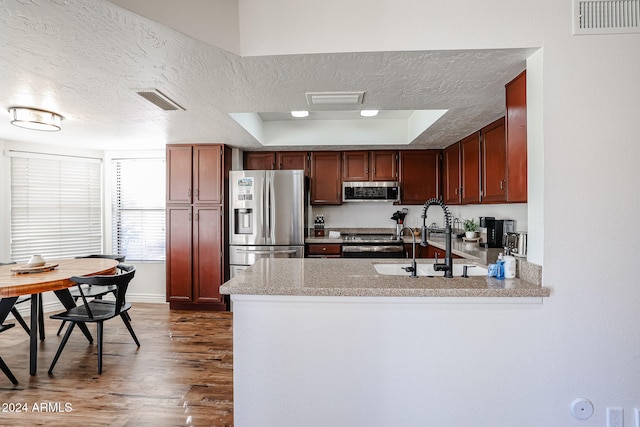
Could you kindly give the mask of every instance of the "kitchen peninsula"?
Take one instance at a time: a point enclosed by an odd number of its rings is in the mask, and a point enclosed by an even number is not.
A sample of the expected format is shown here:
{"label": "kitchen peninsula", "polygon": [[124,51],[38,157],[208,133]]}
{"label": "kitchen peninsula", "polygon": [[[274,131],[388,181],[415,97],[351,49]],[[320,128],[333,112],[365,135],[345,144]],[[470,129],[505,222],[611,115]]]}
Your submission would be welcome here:
{"label": "kitchen peninsula", "polygon": [[[492,352],[492,343],[501,347],[520,333],[521,329],[512,319],[524,312],[529,322],[541,315],[543,298],[549,296],[549,289],[517,279],[499,280],[482,276],[460,278],[390,276],[377,274],[374,264],[408,264],[408,260],[306,258],[261,260],[221,287],[221,293],[231,295],[234,318],[234,415],[237,425],[420,425],[421,417],[435,410],[455,410],[449,407],[456,397],[470,393],[464,385],[451,379],[473,369],[474,378],[489,382],[502,380],[492,367],[502,356]],[[475,264],[468,260],[456,259],[455,263]],[[418,264],[428,263],[434,260],[421,259]],[[515,370],[509,374],[516,377],[520,374]]]}

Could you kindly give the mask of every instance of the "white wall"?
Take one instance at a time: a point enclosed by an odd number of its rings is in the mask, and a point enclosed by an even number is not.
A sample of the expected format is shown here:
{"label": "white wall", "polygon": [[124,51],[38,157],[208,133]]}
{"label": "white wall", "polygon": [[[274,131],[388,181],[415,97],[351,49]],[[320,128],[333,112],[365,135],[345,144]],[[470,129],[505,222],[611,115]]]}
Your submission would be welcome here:
{"label": "white wall", "polygon": [[[393,213],[404,208],[409,209],[404,223],[409,227],[422,226],[422,219],[423,205],[394,205],[390,202],[353,202],[337,206],[312,206],[312,225],[316,214],[323,214],[325,219],[325,228],[395,228],[396,221],[391,219]],[[479,216],[492,216],[498,219],[512,219],[516,221],[516,231],[527,231],[528,227],[527,216],[527,204],[495,204],[493,205],[479,205],[449,206],[452,216],[461,220],[474,218],[477,223]],[[427,213],[427,226],[434,222],[444,227],[444,219],[442,209],[438,207],[430,207]]]}
{"label": "white wall", "polygon": [[[480,353],[482,361],[474,369],[450,364],[442,365],[441,383],[406,384],[416,406],[442,391],[437,400],[451,410],[443,412],[433,409],[432,425],[551,426],[606,426],[606,406],[619,406],[625,409],[625,425],[633,425],[633,407],[640,407],[640,310],[640,289],[633,260],[637,248],[640,170],[638,166],[640,125],[640,35],[572,36],[571,0],[505,0],[440,2],[411,0],[371,2],[365,0],[310,2],[243,0],[240,5],[242,52],[251,55],[318,52],[526,47],[543,47],[527,64],[537,71],[528,77],[543,91],[530,97],[537,118],[530,121],[529,137],[544,144],[530,159],[536,181],[530,184],[528,218],[530,235],[538,232],[536,253],[543,255],[543,282],[552,292],[537,312],[515,309],[505,313],[482,307],[482,314],[461,310],[435,317],[425,324],[431,360],[445,360],[446,352],[452,352],[455,362]],[[392,374],[397,364],[420,371],[426,362],[414,344],[407,347],[400,362],[376,353]],[[569,415],[569,403],[579,395],[593,400],[595,413],[588,421],[578,421]],[[364,411],[384,410],[382,404],[354,397],[352,407]],[[399,344],[395,330],[380,336],[380,349]],[[336,378],[335,390],[352,387]],[[283,396],[269,396],[272,403],[280,402]],[[279,340],[279,330],[268,340]],[[424,412],[422,406],[406,410]],[[453,338],[463,333],[467,341]],[[477,398],[487,405],[478,408]]]}

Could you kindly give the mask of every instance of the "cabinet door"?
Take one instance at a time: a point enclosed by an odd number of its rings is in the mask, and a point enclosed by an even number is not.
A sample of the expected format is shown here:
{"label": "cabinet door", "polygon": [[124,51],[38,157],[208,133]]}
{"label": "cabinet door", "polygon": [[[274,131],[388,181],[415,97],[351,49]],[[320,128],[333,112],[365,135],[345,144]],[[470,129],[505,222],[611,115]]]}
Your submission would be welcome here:
{"label": "cabinet door", "polygon": [[460,204],[461,200],[460,179],[460,143],[458,142],[444,149],[443,154],[443,200],[448,205],[453,205]]}
{"label": "cabinet door", "polygon": [[243,162],[245,170],[272,170],[276,169],[276,156],[274,152],[245,152],[243,156]]}
{"label": "cabinet door", "polygon": [[365,151],[348,151],[343,153],[343,181],[369,181],[369,152]]}
{"label": "cabinet door", "polygon": [[222,146],[218,145],[195,145],[193,153],[193,174],[194,190],[193,199],[194,203],[209,203],[218,204],[222,203],[223,188],[222,167]]}
{"label": "cabinet door", "polygon": [[401,204],[424,204],[428,199],[435,198],[439,198],[441,193],[440,186],[440,150],[406,150],[400,152],[400,174],[401,196]]}
{"label": "cabinet door", "polygon": [[166,212],[166,222],[167,226],[166,235],[166,249],[167,253],[166,266],[166,300],[169,302],[190,302],[193,300],[192,287],[192,211],[190,206],[174,206],[168,205]]}
{"label": "cabinet door", "polygon": [[341,187],[342,183],[341,178],[342,169],[340,152],[313,152],[311,155],[311,204],[336,205],[341,204]]}
{"label": "cabinet door", "polygon": [[372,181],[394,181],[398,179],[398,172],[397,168],[398,160],[398,155],[397,151],[372,151],[370,154],[370,167],[371,171],[370,175]]}
{"label": "cabinet door", "polygon": [[213,303],[222,301],[219,288],[223,282],[222,213],[220,206],[198,206],[194,208],[193,233],[194,270],[193,281],[194,301],[200,303]]}
{"label": "cabinet door", "polygon": [[481,187],[480,152],[481,154],[479,133],[477,132],[460,141],[461,159],[461,166],[462,194],[461,203],[468,204],[480,203],[481,199],[480,192]]}
{"label": "cabinet door", "polygon": [[304,170],[305,176],[309,176],[308,153],[304,152],[296,151],[298,152],[276,152],[276,163],[277,169],[282,170]]}
{"label": "cabinet door", "polygon": [[507,202],[527,202],[528,183],[527,180],[527,119],[526,96],[526,71],[524,71],[511,82],[506,85],[506,115],[507,161]]}
{"label": "cabinet door", "polygon": [[166,189],[167,193],[167,203],[191,203],[192,189],[192,147],[189,145],[168,145],[166,153],[167,181]]}
{"label": "cabinet door", "polygon": [[482,203],[495,203],[506,202],[506,143],[505,124],[504,117],[482,129],[481,133],[482,137],[482,153],[483,165],[482,169],[483,175],[482,184],[483,182]]}

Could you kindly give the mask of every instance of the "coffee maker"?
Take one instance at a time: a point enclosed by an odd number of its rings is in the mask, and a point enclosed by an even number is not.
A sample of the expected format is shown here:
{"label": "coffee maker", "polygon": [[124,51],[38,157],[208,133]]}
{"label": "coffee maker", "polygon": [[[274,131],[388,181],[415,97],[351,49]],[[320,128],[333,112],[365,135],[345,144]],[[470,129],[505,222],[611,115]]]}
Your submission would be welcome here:
{"label": "coffee maker", "polygon": [[495,217],[480,217],[480,227],[486,228],[486,241],[479,244],[481,247],[490,248],[499,248],[503,247],[503,237],[505,233],[512,232],[515,230],[515,221],[506,219],[495,219]]}

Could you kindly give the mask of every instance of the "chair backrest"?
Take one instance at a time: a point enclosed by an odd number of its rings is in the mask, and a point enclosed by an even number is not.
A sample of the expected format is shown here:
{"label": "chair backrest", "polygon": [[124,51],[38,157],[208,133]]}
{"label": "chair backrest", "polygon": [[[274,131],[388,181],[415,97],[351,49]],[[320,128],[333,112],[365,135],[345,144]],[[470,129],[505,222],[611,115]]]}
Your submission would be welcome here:
{"label": "chair backrest", "polygon": [[125,261],[126,256],[117,254],[118,255],[100,254],[90,254],[92,255],[81,256],[75,257],[78,258],[97,258],[112,259],[117,261],[120,263],[124,263]]}
{"label": "chair backrest", "polygon": [[[77,276],[72,277],[69,279],[79,285],[81,284],[96,285],[113,285],[117,286],[116,295],[115,313],[119,313],[125,302],[125,298],[129,283],[133,279],[136,270],[135,266],[122,264],[116,266],[123,272],[122,274],[110,275]],[[80,286],[78,286],[85,306],[88,304]],[[89,308],[88,313],[90,317],[93,317]]]}

